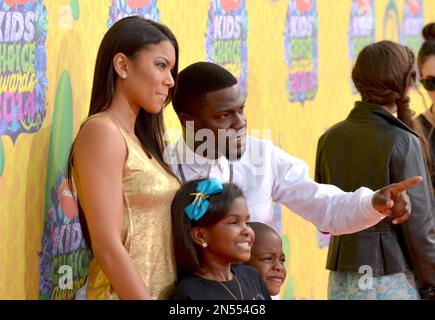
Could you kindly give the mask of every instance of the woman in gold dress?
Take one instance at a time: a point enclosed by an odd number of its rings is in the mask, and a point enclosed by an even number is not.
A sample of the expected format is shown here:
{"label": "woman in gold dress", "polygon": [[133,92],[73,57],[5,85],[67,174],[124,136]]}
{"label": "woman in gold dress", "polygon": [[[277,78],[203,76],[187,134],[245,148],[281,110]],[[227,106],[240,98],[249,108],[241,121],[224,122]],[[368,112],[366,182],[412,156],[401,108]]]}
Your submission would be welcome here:
{"label": "woman in gold dress", "polygon": [[178,69],[178,46],[176,38],[166,26],[137,16],[121,19],[109,29],[101,42],[97,57],[88,119],[82,124],[72,148],[69,160],[68,175],[71,187],[73,180],[78,194],[80,218],[84,236],[94,256],[89,269],[86,299],[165,299],[176,279],[176,273],[173,253],[170,205],[179,183],[163,160],[163,152],[165,145],[162,109],[171,101]]}

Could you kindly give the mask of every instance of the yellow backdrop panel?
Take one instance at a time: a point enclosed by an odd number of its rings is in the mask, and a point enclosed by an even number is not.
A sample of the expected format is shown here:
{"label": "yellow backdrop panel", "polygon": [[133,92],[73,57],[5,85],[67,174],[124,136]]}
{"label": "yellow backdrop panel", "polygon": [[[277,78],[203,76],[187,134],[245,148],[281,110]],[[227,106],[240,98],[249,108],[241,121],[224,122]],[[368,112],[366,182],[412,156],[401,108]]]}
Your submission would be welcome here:
{"label": "yellow backdrop panel", "polygon": [[[270,130],[270,138],[288,152],[307,161],[313,173],[317,139],[328,127],[346,117],[358,97],[352,94],[350,75],[352,62],[349,56],[349,31],[352,0],[316,1],[270,0],[247,0],[243,2],[247,16],[247,113],[249,129]],[[46,114],[41,127],[37,132],[20,134],[13,143],[10,136],[2,133],[0,143],[0,299],[37,299],[39,295],[39,259],[45,211],[47,168],[49,153],[50,133],[54,130],[53,115],[57,87],[62,75],[67,72],[71,86],[73,136],[77,133],[78,127],[87,114],[95,59],[99,43],[106,30],[112,0],[45,0],[43,5],[47,8],[46,71],[48,82],[45,98]],[[327,280],[325,265],[327,239],[320,237],[316,228],[285,208],[276,207],[277,214],[281,213],[280,224],[287,254],[288,277],[280,298],[309,299],[325,299]],[[205,38],[211,0],[162,0],[157,2],[161,22],[167,24],[177,36],[180,46],[180,69],[193,62],[206,60]],[[315,32],[308,41],[318,48],[306,54],[308,58],[291,66],[286,62],[285,42],[287,11],[290,3],[299,5],[303,2],[312,4],[312,10],[304,13],[315,25]],[[374,0],[374,39],[380,40],[385,38],[399,40],[405,0]],[[290,102],[286,91],[289,71],[297,68],[310,71],[317,81],[317,87],[311,99]],[[435,21],[435,0],[423,0],[424,22]],[[178,120],[169,106],[165,113],[167,128],[179,128]],[[412,96],[414,109],[419,113],[424,110],[421,98],[414,92]],[[0,9],[6,4],[21,1],[0,0]],[[418,5],[421,1],[408,1]]]}

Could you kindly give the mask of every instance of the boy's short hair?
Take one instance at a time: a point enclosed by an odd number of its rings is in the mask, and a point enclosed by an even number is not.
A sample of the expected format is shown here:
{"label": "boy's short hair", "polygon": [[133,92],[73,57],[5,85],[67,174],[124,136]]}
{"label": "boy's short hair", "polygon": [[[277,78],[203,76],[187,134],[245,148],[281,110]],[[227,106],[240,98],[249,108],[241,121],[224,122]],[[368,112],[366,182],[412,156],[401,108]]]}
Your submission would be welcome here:
{"label": "boy's short hair", "polygon": [[250,225],[253,230],[254,230],[255,236],[256,238],[270,232],[274,233],[280,237],[279,233],[273,228],[266,224],[259,222],[251,222]]}

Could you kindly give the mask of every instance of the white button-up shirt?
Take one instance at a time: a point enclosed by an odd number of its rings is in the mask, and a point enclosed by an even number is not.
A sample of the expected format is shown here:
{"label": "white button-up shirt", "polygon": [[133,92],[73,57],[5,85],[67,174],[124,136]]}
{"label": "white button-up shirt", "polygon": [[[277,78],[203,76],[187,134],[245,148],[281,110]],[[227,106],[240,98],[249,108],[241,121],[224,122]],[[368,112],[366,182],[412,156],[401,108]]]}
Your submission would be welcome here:
{"label": "white button-up shirt", "polygon": [[[322,231],[337,235],[357,232],[376,224],[386,216],[373,209],[372,203],[373,191],[363,186],[354,192],[345,192],[335,186],[316,183],[310,178],[308,165],[303,161],[288,154],[276,146],[269,140],[265,140],[248,137],[246,141],[246,149],[240,160],[233,162],[233,182],[239,186],[245,195],[252,221],[262,222],[274,227],[273,201],[284,205],[292,211],[315,225]],[[180,163],[186,180],[213,177],[220,179],[223,183],[229,182],[230,172],[229,161],[223,156],[215,160],[210,160],[200,156],[187,147],[184,141],[182,137],[168,147],[166,158],[170,163],[173,172],[181,179],[178,164]]]}

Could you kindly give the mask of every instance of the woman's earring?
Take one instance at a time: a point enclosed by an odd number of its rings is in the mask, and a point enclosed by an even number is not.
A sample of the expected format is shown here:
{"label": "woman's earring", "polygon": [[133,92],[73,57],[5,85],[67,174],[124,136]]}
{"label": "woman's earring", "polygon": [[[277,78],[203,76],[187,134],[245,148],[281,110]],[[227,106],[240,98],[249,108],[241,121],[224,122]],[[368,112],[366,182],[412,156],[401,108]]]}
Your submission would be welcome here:
{"label": "woman's earring", "polygon": [[126,79],[127,78],[127,74],[125,73],[123,73],[121,77],[123,78],[121,79]]}
{"label": "woman's earring", "polygon": [[205,242],[202,244],[203,248],[205,248],[209,245]]}

